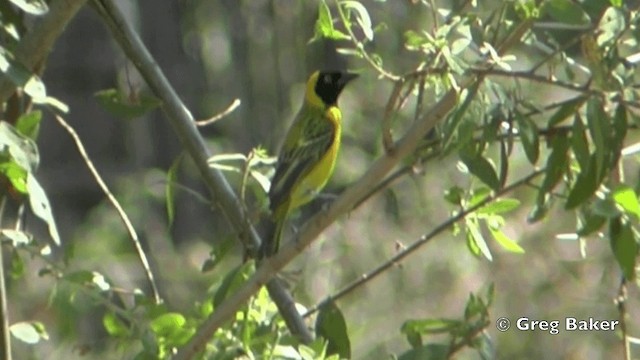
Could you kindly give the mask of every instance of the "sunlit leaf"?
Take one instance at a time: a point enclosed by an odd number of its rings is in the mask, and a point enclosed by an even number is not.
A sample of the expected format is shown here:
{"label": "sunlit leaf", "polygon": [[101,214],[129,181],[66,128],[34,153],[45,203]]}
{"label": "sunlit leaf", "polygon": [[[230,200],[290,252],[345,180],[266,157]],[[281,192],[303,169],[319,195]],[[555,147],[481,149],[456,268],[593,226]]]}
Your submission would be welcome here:
{"label": "sunlit leaf", "polygon": [[320,1],[318,9],[318,18],[315,24],[314,37],[308,42],[311,42],[325,38],[336,40],[345,40],[349,39],[349,36],[334,28],[333,19],[329,7],[325,1]]}
{"label": "sunlit leaf", "polygon": [[49,10],[47,3],[43,0],[10,0],[10,2],[17,6],[22,10],[32,15],[42,15],[46,14]]}
{"label": "sunlit leaf", "polygon": [[27,179],[27,186],[31,208],[34,214],[47,223],[50,235],[56,245],[60,245],[61,243],[60,238],[48,198],[44,190],[36,179],[32,174],[28,174]]}
{"label": "sunlit leaf", "polygon": [[34,323],[30,322],[17,322],[19,323],[12,324],[9,328],[10,332],[15,338],[25,343],[30,344],[35,344],[39,342],[43,339],[47,339],[43,336],[44,326],[37,327]]}
{"label": "sunlit leaf", "polygon": [[103,325],[105,329],[110,336],[117,337],[125,337],[130,335],[129,329],[125,323],[116,315],[112,312],[106,312],[103,317]]}
{"label": "sunlit leaf", "polygon": [[347,0],[345,1],[341,1],[340,4],[349,10],[353,11],[356,15],[356,20],[358,23],[365,36],[369,41],[373,40],[374,34],[372,27],[372,23],[370,17],[366,8],[358,1]]}
{"label": "sunlit leaf", "polygon": [[613,198],[618,205],[628,213],[634,215],[638,221],[640,219],[640,204],[637,196],[634,190],[629,186],[625,185],[621,185],[613,191]]}
{"label": "sunlit leaf", "polygon": [[511,239],[507,236],[500,230],[489,227],[489,229],[494,239],[506,250],[513,253],[525,253],[525,251],[518,243]]}
{"label": "sunlit leaf", "polygon": [[44,84],[38,76],[34,74],[19,62],[14,59],[12,54],[7,51],[0,45],[0,72],[4,73],[16,86],[22,88],[24,92],[33,98],[41,99],[46,97],[46,89]]}
{"label": "sunlit leaf", "polygon": [[467,238],[467,242],[470,249],[475,256],[481,254],[490,261],[492,261],[492,255],[482,234],[479,227],[477,222],[467,219],[466,222]]}
{"label": "sunlit leaf", "polygon": [[625,17],[626,17],[625,12],[621,9],[614,7],[609,7],[604,13],[601,18],[596,31],[597,31],[598,35],[596,39],[598,46],[602,47],[611,43],[619,38],[622,32],[626,30],[627,28]]}

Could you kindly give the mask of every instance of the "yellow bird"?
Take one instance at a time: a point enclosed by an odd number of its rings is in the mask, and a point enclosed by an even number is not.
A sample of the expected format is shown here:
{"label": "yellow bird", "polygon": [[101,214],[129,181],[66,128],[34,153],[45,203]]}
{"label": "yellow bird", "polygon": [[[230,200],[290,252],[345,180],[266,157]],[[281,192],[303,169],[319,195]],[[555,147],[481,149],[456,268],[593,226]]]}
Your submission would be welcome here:
{"label": "yellow bird", "polygon": [[260,258],[271,256],[278,251],[284,223],[291,211],[311,201],[323,188],[333,173],[340,145],[342,113],[337,104],[338,98],[345,85],[359,75],[353,73],[316,71],[308,79],[303,103],[287,133],[277,161],[275,174],[272,180],[269,195],[271,215],[271,223],[263,241]]}

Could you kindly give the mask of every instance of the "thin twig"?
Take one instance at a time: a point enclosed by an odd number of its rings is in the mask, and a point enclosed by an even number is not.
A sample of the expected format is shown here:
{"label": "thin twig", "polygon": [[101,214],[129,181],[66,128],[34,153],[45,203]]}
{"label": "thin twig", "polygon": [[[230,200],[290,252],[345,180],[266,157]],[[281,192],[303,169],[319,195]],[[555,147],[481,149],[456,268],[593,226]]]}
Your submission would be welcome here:
{"label": "thin twig", "polygon": [[214,116],[208,119],[196,121],[196,125],[199,127],[206,126],[218,121],[219,120],[227,116],[228,115],[241,105],[241,100],[236,98],[226,109]]}
{"label": "thin twig", "polygon": [[505,187],[472,206],[461,211],[436,227],[428,233],[423,235],[417,240],[384,263],[364,274],[334,294],[319,303],[308,310],[303,316],[308,317],[320,308],[330,302],[338,300],[371,280],[384,272],[421,247],[429,242],[438,235],[448,229],[457,222],[462,220],[468,215],[495,200],[499,197],[515,189],[528,183],[538,176],[544,173],[544,168],[533,172],[527,176]]}
{"label": "thin twig", "polygon": [[109,201],[116,210],[118,214],[129,234],[129,236],[135,248],[153,293],[156,303],[159,304],[162,302],[155,279],[145,252],[141,244],[138,236],[131,222],[126,213],[107,185],[104,181],[88,155],[84,146],[80,138],[74,129],[60,116],[56,114],[55,118],[59,123],[69,134],[73,139],[77,147],[80,154],[91,173],[98,184],[107,197]]}
{"label": "thin twig", "polygon": [[397,81],[401,79],[400,77],[389,72],[379,65],[368,53],[364,48],[364,45],[356,37],[351,28],[351,23],[347,18],[342,7],[340,0],[336,0],[335,2],[342,22],[349,35],[349,37],[353,43],[356,49],[361,53],[363,57],[373,68],[379,72],[381,76],[393,81]]}

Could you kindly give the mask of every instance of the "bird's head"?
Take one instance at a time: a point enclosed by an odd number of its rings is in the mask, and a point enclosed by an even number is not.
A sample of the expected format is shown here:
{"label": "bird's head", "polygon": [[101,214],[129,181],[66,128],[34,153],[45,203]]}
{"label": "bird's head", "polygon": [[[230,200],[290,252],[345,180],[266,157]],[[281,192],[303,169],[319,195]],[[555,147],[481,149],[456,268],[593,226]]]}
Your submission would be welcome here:
{"label": "bird's head", "polygon": [[317,106],[333,106],[337,104],[337,100],[341,92],[350,81],[358,77],[358,74],[350,73],[342,71],[317,71],[312,74],[307,83],[306,90],[306,100],[310,103]]}

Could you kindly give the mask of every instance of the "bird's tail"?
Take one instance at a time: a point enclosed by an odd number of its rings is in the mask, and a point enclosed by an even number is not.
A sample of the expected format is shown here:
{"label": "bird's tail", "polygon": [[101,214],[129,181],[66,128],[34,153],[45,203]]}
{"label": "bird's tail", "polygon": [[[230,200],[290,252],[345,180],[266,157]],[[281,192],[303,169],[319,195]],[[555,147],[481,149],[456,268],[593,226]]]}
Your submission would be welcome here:
{"label": "bird's tail", "polygon": [[284,221],[278,218],[270,218],[267,222],[265,228],[264,235],[262,238],[263,242],[260,249],[259,255],[259,259],[263,259],[274,255],[278,251],[282,233]]}

